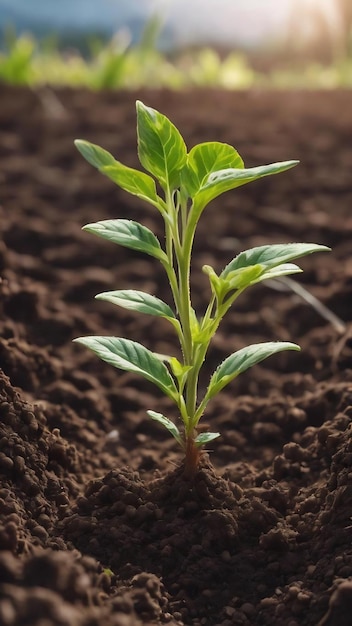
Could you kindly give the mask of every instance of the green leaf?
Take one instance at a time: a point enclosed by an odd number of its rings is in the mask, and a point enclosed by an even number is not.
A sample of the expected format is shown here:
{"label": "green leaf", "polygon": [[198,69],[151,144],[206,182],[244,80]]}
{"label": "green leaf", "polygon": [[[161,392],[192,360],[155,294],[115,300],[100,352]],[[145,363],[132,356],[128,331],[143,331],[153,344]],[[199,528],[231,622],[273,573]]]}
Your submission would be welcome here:
{"label": "green leaf", "polygon": [[169,364],[174,375],[179,381],[191,371],[193,367],[192,365],[185,365],[180,362],[176,357],[171,357],[169,360]]}
{"label": "green leaf", "polygon": [[228,273],[225,277],[223,275],[217,276],[212,267],[207,265],[203,266],[202,271],[208,275],[210,282],[212,291],[215,295],[219,303],[223,302],[227,294],[236,290],[243,290],[247,287],[261,280],[261,276],[265,270],[265,267],[259,264],[239,269]]}
{"label": "green leaf", "polygon": [[219,302],[221,302],[225,296],[229,289],[229,281],[225,279],[221,279],[216,273],[212,266],[208,265],[204,265],[202,268],[203,273],[208,274],[211,290]]}
{"label": "green leaf", "polygon": [[154,354],[142,345],[136,342],[122,338],[98,336],[77,337],[74,341],[87,347],[103,360],[117,368],[125,371],[137,373],[156,385],[169,397],[174,400],[177,396],[177,392],[175,384],[167,368],[162,361],[157,358]]}
{"label": "green leaf", "polygon": [[87,161],[124,190],[156,206],[159,210],[163,210],[164,206],[163,200],[157,195],[155,183],[154,179],[143,172],[129,167],[116,160],[109,152],[97,145],[84,140],[75,140],[75,144],[77,148]]}
{"label": "green leaf", "polygon": [[262,275],[265,269],[262,265],[257,264],[247,267],[238,269],[231,272],[225,276],[225,279],[221,273],[220,278],[228,283],[229,286],[228,291],[237,290],[242,290],[247,287],[260,281]]}
{"label": "green leaf", "polygon": [[187,163],[182,173],[182,181],[190,197],[194,197],[211,173],[227,168],[237,168],[241,169],[244,167],[243,160],[235,149],[231,146],[227,144],[218,142],[206,142],[194,146],[189,153],[187,159]]}
{"label": "green leaf", "polygon": [[198,447],[202,446],[212,441],[220,436],[220,433],[216,432],[217,433],[206,432],[204,433],[200,433],[196,438],[194,444]]}
{"label": "green leaf", "polygon": [[113,220],[103,220],[98,222],[87,224],[82,229],[112,242],[134,250],[148,254],[162,261],[167,261],[167,257],[161,248],[159,241],[155,235],[149,229],[137,222],[124,219],[117,219]]}
{"label": "green leaf", "polygon": [[212,376],[206,394],[206,399],[208,400],[218,393],[224,387],[236,377],[254,365],[262,361],[272,355],[285,350],[300,350],[299,346],[290,342],[264,342],[266,343],[253,344],[237,351],[231,355],[221,363]]}
{"label": "green leaf", "polygon": [[164,207],[164,203],[161,198],[157,195],[155,182],[153,178],[147,174],[138,170],[126,166],[119,162],[115,161],[114,165],[108,165],[100,168],[100,171],[108,177],[119,186],[126,191],[150,203],[155,206],[161,211]]}
{"label": "green leaf", "polygon": [[137,112],[137,121],[138,151],[139,159],[143,167],[150,173],[157,178],[164,190],[168,188],[173,190],[179,187],[180,183],[180,173],[186,163],[187,151],[183,138],[177,129],[166,116],[160,113],[154,109],[146,106],[138,100],[136,104]]}
{"label": "green leaf", "polygon": [[100,170],[103,166],[111,166],[116,162],[113,156],[109,152],[97,145],[89,142],[85,140],[77,139],[74,143],[76,147],[82,155],[89,163],[95,167]]}
{"label": "green leaf", "polygon": [[184,447],[184,444],[179,430],[175,424],[171,420],[160,413],[148,409],[147,413],[152,419],[158,422],[164,426],[172,435],[181,446]]}
{"label": "green leaf", "polygon": [[246,169],[227,168],[211,173],[203,184],[198,192],[195,196],[193,205],[195,214],[199,216],[201,212],[208,203],[223,193],[254,181],[263,177],[283,172],[297,165],[299,161],[287,161]]}
{"label": "green leaf", "polygon": [[298,273],[302,273],[304,271],[300,267],[295,264],[289,263],[285,263],[269,269],[264,271],[259,277],[250,283],[252,285],[265,280],[269,279],[280,278],[280,277]]}
{"label": "green leaf", "polygon": [[267,270],[265,266],[259,264],[234,270],[228,273],[225,278],[221,278],[228,286],[227,291],[238,290],[243,290],[248,287],[268,279],[271,279],[302,272],[301,268],[294,264],[290,263],[286,263]]}
{"label": "green leaf", "polygon": [[169,360],[169,365],[174,376],[177,379],[180,393],[181,394],[183,390],[186,383],[189,372],[192,370],[193,366],[191,365],[185,365],[181,363],[176,357],[171,357]]}
{"label": "green leaf", "polygon": [[127,309],[137,311],[144,313],[169,319],[175,319],[175,315],[171,308],[168,305],[158,298],[147,293],[135,290],[118,290],[114,291],[104,292],[96,295],[96,299],[107,301]]}
{"label": "green leaf", "polygon": [[303,257],[315,252],[326,251],[330,250],[327,246],[309,243],[288,243],[286,244],[277,244],[260,246],[242,252],[231,261],[224,269],[220,276],[225,279],[230,272],[240,269],[259,264],[264,266],[266,270],[270,269],[297,258]]}

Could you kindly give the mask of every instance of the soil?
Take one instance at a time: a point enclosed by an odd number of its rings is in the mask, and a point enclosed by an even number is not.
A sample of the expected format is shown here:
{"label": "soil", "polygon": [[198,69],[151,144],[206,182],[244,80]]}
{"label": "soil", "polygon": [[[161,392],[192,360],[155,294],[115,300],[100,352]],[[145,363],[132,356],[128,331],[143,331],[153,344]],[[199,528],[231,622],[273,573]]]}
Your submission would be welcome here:
{"label": "soil", "polygon": [[[352,275],[351,92],[235,93],[219,91],[104,93],[16,89],[2,86],[0,104],[1,241],[0,398],[0,623],[4,626],[136,626],[142,624],[249,626],[348,626],[352,624]],[[331,321],[290,289],[284,291],[263,285],[248,290],[225,319],[205,366],[203,387],[217,364],[234,350],[256,341],[291,340],[301,344],[302,353],[280,353],[241,376],[212,402],[203,426],[222,433],[204,456],[194,480],[185,479],[176,442],[145,414],[151,408],[177,419],[174,409],[149,383],[106,365],[71,339],[88,334],[127,336],[158,352],[177,354],[175,339],[166,322],[125,311],[93,298],[97,292],[125,287],[143,289],[170,302],[167,283],[156,261],[81,232],[81,225],[102,219],[122,217],[138,220],[162,236],[160,217],[149,207],[119,190],[84,161],[72,145],[78,136],[100,144],[130,166],[137,166],[134,103],[137,98],[167,114],[179,127],[190,147],[199,141],[220,140],[236,146],[248,166],[295,158],[303,161],[297,169],[226,194],[206,209],[195,244],[193,275],[193,302],[202,311],[210,291],[202,267],[206,262],[219,270],[240,250],[263,243],[310,241],[331,246],[333,252],[306,257],[301,264],[306,272],[296,280],[339,318]]]}

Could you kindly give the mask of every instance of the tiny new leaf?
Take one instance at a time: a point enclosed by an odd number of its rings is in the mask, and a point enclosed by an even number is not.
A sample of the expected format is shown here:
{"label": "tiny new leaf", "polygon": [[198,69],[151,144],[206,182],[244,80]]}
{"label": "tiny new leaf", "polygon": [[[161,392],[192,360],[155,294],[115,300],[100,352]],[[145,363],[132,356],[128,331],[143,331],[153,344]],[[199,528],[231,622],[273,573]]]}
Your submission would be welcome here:
{"label": "tiny new leaf", "polygon": [[226,280],[229,285],[229,290],[243,290],[247,287],[254,284],[262,279],[262,276],[265,269],[261,264],[257,264],[255,265],[251,265],[245,268],[242,268],[231,272],[224,278],[222,274],[220,276],[220,280]]}
{"label": "tiny new leaf", "polygon": [[251,282],[251,285],[264,281],[268,279],[280,278],[281,277],[298,273],[302,273],[303,270],[295,264],[291,263],[285,263],[278,266],[269,269],[264,271],[259,277],[259,278]]}
{"label": "tiny new leaf", "polygon": [[168,362],[172,372],[175,378],[177,379],[180,393],[182,393],[189,373],[192,368],[192,366],[182,364],[176,357],[171,357]]}
{"label": "tiny new leaf", "polygon": [[198,447],[202,446],[212,441],[220,436],[220,433],[216,432],[217,433],[207,432],[203,432],[205,433],[200,433],[195,439],[195,445]]}
{"label": "tiny new leaf", "polygon": [[272,355],[285,350],[292,350],[299,351],[300,347],[296,344],[289,342],[266,342],[255,344],[242,348],[225,359],[218,367],[212,376],[205,396],[208,401],[211,398],[236,377],[248,369]]}
{"label": "tiny new leaf", "polygon": [[154,109],[146,106],[138,100],[136,104],[137,112],[137,123],[138,151],[139,159],[143,167],[150,173],[157,178],[164,189],[176,190],[180,183],[180,174],[186,162],[187,154],[186,146],[180,133],[167,117]]}
{"label": "tiny new leaf", "polygon": [[100,336],[87,336],[78,338],[73,341],[84,345],[90,349],[103,360],[117,368],[125,371],[137,373],[156,385],[169,397],[174,400],[177,395],[175,384],[167,368],[161,360],[152,352],[139,343],[124,338]]}
{"label": "tiny new leaf", "polygon": [[163,425],[172,435],[181,446],[184,446],[180,432],[176,425],[168,418],[162,414],[148,409],[147,413],[153,420],[157,421]]}
{"label": "tiny new leaf", "polygon": [[255,265],[231,271],[222,280],[226,281],[229,285],[229,290],[243,290],[248,287],[264,281],[268,279],[279,278],[284,276],[302,272],[300,267],[291,263],[286,263],[269,269],[262,265]]}
{"label": "tiny new leaf", "polygon": [[112,220],[103,220],[98,222],[86,224],[82,229],[86,231],[125,247],[141,252],[143,252],[162,261],[167,261],[167,257],[161,248],[159,241],[155,235],[146,227],[135,221],[124,219],[116,219]]}
{"label": "tiny new leaf", "polygon": [[172,310],[168,305],[158,298],[142,291],[134,290],[117,290],[115,291],[104,292],[96,295],[96,299],[107,301],[127,309],[137,311],[144,313],[169,319],[176,319]]}

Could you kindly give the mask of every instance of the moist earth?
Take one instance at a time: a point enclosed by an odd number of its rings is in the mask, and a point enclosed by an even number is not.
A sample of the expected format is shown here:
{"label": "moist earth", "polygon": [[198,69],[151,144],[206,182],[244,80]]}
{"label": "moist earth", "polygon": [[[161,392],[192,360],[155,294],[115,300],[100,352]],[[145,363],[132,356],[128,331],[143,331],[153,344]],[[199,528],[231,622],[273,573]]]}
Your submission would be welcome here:
{"label": "moist earth", "polygon": [[[247,626],[350,626],[352,602],[352,259],[351,255],[352,207],[351,92],[239,92],[211,91],[118,93],[0,87],[0,178],[1,188],[0,293],[0,623],[4,626],[137,626],[143,624]],[[300,167],[226,194],[206,208],[195,243],[192,280],[194,306],[201,313],[209,296],[208,280],[201,267],[209,263],[218,271],[242,249],[267,243],[299,241],[329,245],[333,252],[310,256],[300,262],[305,271],[294,283],[260,285],[245,292],[223,322],[205,365],[201,392],[218,363],[233,351],[257,341],[290,340],[302,345],[301,353],[281,353],[241,376],[212,401],[203,426],[222,434],[204,454],[194,480],[185,479],[176,442],[145,414],[151,408],[178,420],[173,407],[148,382],[113,369],[71,339],[88,334],[127,336],[158,352],[178,355],[178,348],[168,324],[94,300],[95,293],[116,288],[139,288],[171,302],[163,270],[154,259],[103,241],[80,230],[88,222],[121,217],[140,221],[162,238],[162,222],[155,210],[121,191],[84,161],[72,144],[79,137],[101,144],[125,164],[136,167],[135,99],[161,110],[179,127],[189,147],[201,141],[220,140],[236,146],[248,166],[300,158]]]}

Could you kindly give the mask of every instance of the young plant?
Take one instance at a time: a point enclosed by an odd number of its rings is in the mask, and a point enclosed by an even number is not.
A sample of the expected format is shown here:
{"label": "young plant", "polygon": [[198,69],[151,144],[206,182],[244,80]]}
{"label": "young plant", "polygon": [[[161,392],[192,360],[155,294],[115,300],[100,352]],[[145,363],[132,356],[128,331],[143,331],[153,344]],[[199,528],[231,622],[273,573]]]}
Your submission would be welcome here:
{"label": "young plant", "polygon": [[198,386],[199,376],[211,341],[223,317],[245,289],[264,280],[296,273],[302,271],[292,260],[318,251],[329,250],[326,246],[307,243],[291,243],[259,246],[240,253],[218,274],[211,266],[205,265],[202,270],[208,276],[210,285],[210,300],[203,316],[198,315],[192,305],[190,286],[190,272],[192,248],[198,221],[209,202],[223,193],[266,176],[282,172],[295,166],[298,161],[287,161],[246,169],[241,157],[232,146],[217,142],[199,143],[188,152],[183,137],[167,117],[137,100],[137,128],[139,161],[147,173],[125,166],[104,149],[86,141],[76,139],[76,146],[86,160],[123,189],[154,206],[161,214],[165,227],[165,243],[164,248],[153,233],[140,223],[126,219],[104,220],[84,226],[84,230],[131,249],[145,253],[159,260],[166,273],[173,302],[173,308],[155,296],[140,291],[125,289],[100,293],[96,297],[128,309],[164,318],[172,325],[180,345],[182,358],[160,356],[135,341],[123,338],[100,336],[79,337],[75,340],[89,348],[103,360],[120,369],[139,374],[159,387],[176,405],[180,418],[180,426],[158,412],[149,409],[148,415],[166,428],[185,451],[185,472],[192,477],[198,465],[201,448],[219,436],[217,432],[197,432],[199,422],[210,400],[240,374],[271,355],[286,350],[299,350],[299,346],[290,342],[268,342],[251,345],[241,349],[227,357],[212,374],[203,398],[198,399]]}

